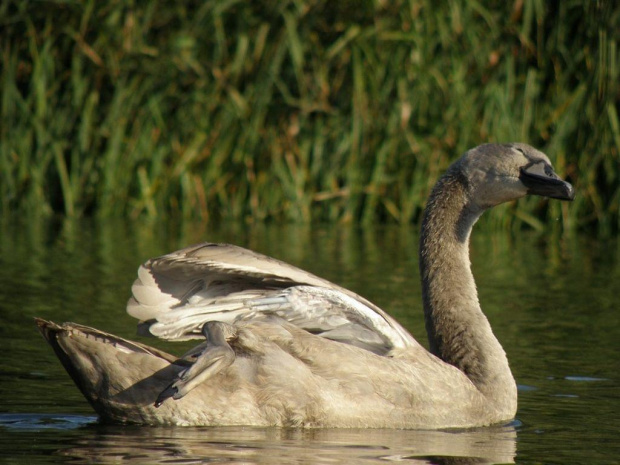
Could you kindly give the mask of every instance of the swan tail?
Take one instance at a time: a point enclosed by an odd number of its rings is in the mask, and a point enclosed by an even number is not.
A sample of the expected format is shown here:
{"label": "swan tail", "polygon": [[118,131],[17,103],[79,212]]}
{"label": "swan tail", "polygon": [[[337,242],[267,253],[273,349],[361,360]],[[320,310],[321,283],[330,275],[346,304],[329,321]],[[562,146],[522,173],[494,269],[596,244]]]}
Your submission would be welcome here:
{"label": "swan tail", "polygon": [[40,332],[52,348],[67,372],[85,397],[99,415],[102,420],[133,423],[161,423],[160,418],[171,417],[171,412],[157,412],[153,406],[158,396],[174,378],[190,364],[171,355],[146,345],[131,341],[82,325],[71,323],[59,324],[36,317],[35,321]]}

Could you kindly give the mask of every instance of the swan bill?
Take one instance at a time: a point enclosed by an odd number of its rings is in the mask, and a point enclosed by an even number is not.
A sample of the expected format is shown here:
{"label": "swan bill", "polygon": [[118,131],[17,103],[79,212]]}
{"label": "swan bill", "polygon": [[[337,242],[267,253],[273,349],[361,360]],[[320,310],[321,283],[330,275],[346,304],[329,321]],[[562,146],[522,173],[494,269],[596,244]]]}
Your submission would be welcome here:
{"label": "swan bill", "polygon": [[537,195],[562,200],[572,201],[576,195],[573,186],[569,183],[563,180],[554,172],[552,167],[543,160],[539,160],[531,163],[521,168],[519,178],[528,190],[528,194],[533,195]]}

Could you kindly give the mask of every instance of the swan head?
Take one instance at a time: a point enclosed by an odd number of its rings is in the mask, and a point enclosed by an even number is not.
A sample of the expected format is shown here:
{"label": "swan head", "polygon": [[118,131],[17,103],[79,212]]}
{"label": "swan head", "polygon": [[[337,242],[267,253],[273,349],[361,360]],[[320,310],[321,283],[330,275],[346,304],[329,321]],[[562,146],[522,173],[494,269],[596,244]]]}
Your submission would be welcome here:
{"label": "swan head", "polygon": [[511,143],[507,144],[488,144],[482,145],[468,151],[452,167],[457,170],[465,177],[471,201],[479,208],[486,209],[502,203],[520,198],[526,195],[536,195],[563,200],[573,200],[575,194],[571,184],[561,179],[555,172],[548,157],[543,153],[526,144],[520,143]]}

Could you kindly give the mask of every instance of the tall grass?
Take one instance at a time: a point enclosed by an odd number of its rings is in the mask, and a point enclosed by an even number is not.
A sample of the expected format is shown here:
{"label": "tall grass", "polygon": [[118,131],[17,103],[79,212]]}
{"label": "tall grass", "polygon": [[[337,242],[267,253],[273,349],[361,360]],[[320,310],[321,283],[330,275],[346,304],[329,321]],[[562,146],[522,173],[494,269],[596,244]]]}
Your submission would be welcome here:
{"label": "tall grass", "polygon": [[546,203],[534,198],[496,210],[489,221],[505,227],[519,227],[524,223],[541,229],[545,218],[560,219],[564,228],[597,228],[604,233],[616,230],[620,220],[619,34],[620,12],[613,2],[583,0],[491,2],[433,2],[429,0],[338,2],[324,0],[159,2],[69,1],[34,2],[23,0],[0,4],[1,47],[0,210],[6,212],[140,217],[180,216],[205,219],[263,219],[409,222],[418,220],[430,187],[449,162],[470,147],[486,141],[526,141],[549,153],[559,172],[573,180],[580,194],[571,206]]}

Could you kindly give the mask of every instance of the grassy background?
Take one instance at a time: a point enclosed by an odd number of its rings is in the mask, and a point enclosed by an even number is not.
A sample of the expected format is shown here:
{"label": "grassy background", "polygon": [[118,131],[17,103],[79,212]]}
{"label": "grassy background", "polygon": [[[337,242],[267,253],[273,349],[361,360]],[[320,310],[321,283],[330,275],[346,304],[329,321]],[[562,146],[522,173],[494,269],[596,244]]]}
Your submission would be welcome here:
{"label": "grassy background", "polygon": [[611,0],[516,0],[512,2],[432,1],[227,0],[194,2],[84,1],[16,1],[0,3],[0,211],[4,214],[62,214],[70,216],[188,217],[207,221],[231,219],[309,221],[416,222],[432,183],[451,161],[471,146],[490,141],[526,141],[548,152],[560,174],[569,178],[580,192],[574,204],[547,203],[535,197],[494,210],[487,220],[501,227],[542,226],[547,222],[568,229],[595,229],[603,234],[617,231],[620,220],[620,185],[619,60],[620,8]]}

